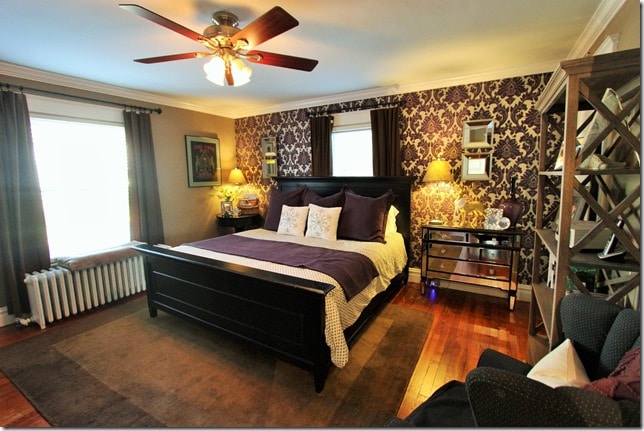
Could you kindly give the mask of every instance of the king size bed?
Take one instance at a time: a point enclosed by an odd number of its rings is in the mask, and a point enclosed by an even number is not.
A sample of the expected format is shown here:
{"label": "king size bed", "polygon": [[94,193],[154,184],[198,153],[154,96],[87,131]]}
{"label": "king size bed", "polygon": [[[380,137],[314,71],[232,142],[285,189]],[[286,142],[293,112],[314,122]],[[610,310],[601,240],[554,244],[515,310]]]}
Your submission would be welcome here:
{"label": "king size bed", "polygon": [[[134,247],[145,257],[148,306],[151,318],[160,310],[223,331],[271,352],[281,359],[312,372],[316,391],[321,393],[331,364],[341,367],[348,361],[349,347],[367,323],[407,280],[410,233],[411,177],[276,177],[277,188],[271,192],[264,228],[191,243],[172,248],[143,245]],[[363,211],[381,207],[386,196],[388,204],[380,235],[353,238],[351,229],[364,232],[371,219]],[[327,219],[330,212],[337,210],[337,239],[314,233],[311,221]],[[308,233],[289,231],[298,224],[286,211],[302,210],[308,204]],[[336,252],[363,260],[334,264],[334,273],[321,268],[321,263],[327,261],[339,262]],[[344,286],[357,281],[362,271],[369,282],[352,290]],[[281,248],[290,256],[288,261],[278,261],[275,256]],[[312,257],[303,259],[307,247],[311,249]],[[354,223],[348,223],[350,213]],[[276,212],[278,206],[285,210]]]}

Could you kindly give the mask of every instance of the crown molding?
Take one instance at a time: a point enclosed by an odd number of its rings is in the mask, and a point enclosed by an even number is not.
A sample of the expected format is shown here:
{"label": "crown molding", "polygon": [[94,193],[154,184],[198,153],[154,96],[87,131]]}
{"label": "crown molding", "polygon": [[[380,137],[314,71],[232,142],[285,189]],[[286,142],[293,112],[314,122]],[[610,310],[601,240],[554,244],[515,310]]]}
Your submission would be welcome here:
{"label": "crown molding", "polygon": [[606,28],[615,16],[622,8],[627,0],[603,0],[596,10],[571,51],[566,59],[574,59],[584,57],[588,54],[593,44]]}
{"label": "crown molding", "polygon": [[202,105],[193,104],[181,101],[174,98],[137,90],[132,90],[127,88],[69,76],[26,67],[4,62],[0,62],[0,75],[2,75],[44,83],[50,85],[60,86],[69,88],[114,96],[132,100],[138,103],[143,102],[168,106],[210,114],[232,118],[235,112],[224,112],[220,110],[216,110]]}

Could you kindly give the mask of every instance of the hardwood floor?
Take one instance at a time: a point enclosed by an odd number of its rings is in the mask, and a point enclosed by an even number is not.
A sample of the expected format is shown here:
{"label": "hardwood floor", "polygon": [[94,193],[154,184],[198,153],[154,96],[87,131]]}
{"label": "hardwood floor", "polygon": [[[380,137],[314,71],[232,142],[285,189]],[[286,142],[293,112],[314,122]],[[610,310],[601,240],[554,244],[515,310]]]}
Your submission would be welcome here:
{"label": "hardwood floor", "polygon": [[[451,380],[463,380],[469,370],[475,367],[479,356],[484,349],[489,347],[526,361],[528,313],[528,303],[518,301],[514,311],[509,310],[505,299],[441,288],[433,294],[429,291],[421,296],[418,284],[411,283],[402,289],[391,302],[408,307],[427,310],[433,313],[433,322],[422,352],[398,412],[398,417],[404,417],[433,393],[441,385]],[[0,427],[48,427],[49,425],[6,377],[0,372]],[[0,328],[0,347],[37,335],[43,331],[34,326],[18,329],[13,326]],[[70,324],[76,319],[83,318],[82,315],[56,325]]]}
{"label": "hardwood floor", "polygon": [[404,418],[417,406],[427,399],[435,390],[450,380],[464,380],[468,372],[476,366],[480,354],[489,347],[524,361],[526,360],[529,303],[517,301],[514,311],[509,310],[506,299],[448,289],[439,289],[435,292],[427,291],[421,296],[418,284],[411,284],[401,290],[392,302],[400,305],[427,310],[433,313],[433,321],[422,352],[398,412],[399,417]]}

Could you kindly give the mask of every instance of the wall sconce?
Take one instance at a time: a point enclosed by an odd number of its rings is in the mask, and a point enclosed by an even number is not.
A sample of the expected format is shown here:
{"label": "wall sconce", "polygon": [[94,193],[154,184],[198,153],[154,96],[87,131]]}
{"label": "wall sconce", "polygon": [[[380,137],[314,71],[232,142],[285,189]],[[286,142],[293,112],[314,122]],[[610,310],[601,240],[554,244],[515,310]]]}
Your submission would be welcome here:
{"label": "wall sconce", "polygon": [[277,146],[275,137],[261,137],[262,155],[262,168],[263,178],[268,178],[277,176],[278,172],[277,153]]}
{"label": "wall sconce", "polygon": [[423,182],[450,182],[454,180],[452,174],[451,167],[447,161],[439,158],[432,161],[429,165],[426,173],[423,179]]}

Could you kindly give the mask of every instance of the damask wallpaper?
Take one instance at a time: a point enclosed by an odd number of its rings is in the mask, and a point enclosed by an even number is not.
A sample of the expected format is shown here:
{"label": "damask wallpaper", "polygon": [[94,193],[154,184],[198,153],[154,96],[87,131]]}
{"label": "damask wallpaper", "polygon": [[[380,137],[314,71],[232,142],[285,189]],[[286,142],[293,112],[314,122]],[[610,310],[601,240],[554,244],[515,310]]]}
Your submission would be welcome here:
{"label": "damask wallpaper", "polygon": [[[312,171],[308,112],[347,111],[366,109],[384,103],[400,102],[402,107],[401,130],[401,157],[404,175],[416,177],[416,181],[412,192],[412,246],[411,267],[419,267],[421,227],[436,217],[448,223],[454,219],[454,200],[464,196],[469,201],[477,201],[487,208],[498,208],[501,202],[510,197],[511,178],[516,178],[516,198],[522,202],[524,210],[516,225],[525,232],[519,278],[520,283],[529,284],[531,279],[532,253],[538,159],[539,114],[533,107],[549,79],[549,74],[540,74],[402,94],[384,98],[378,98],[242,118],[235,121],[237,163],[250,183],[255,185],[265,210],[266,196],[272,181],[262,179],[260,137],[275,136],[278,144],[279,176],[310,176]],[[473,181],[461,182],[462,130],[464,120],[493,119],[495,124],[493,161],[490,181]],[[456,182],[445,184],[426,184],[422,182],[429,162],[438,156],[450,162]]]}

